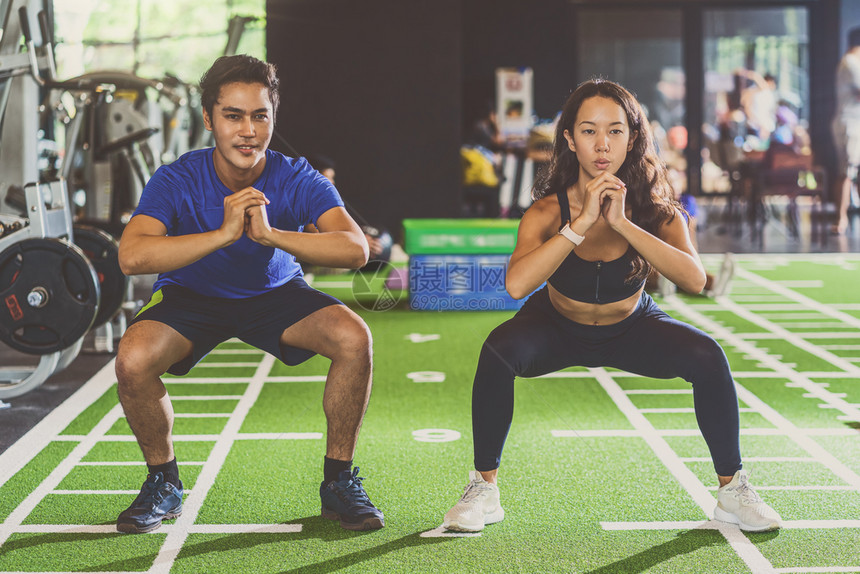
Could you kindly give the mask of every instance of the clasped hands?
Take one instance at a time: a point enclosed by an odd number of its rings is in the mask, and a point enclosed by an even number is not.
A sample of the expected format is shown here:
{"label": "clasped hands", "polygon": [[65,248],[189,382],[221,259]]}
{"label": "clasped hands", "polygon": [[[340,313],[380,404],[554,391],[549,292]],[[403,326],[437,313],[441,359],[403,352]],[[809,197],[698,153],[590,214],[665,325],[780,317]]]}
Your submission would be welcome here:
{"label": "clasped hands", "polygon": [[603,217],[610,226],[614,228],[626,221],[625,202],[627,189],[626,184],[614,175],[604,172],[586,183],[582,210],[579,218],[588,226],[584,229],[590,228],[599,218]]}
{"label": "clasped hands", "polygon": [[267,215],[266,207],[270,202],[262,192],[252,187],[247,187],[226,197],[224,201],[224,218],[221,229],[229,238],[231,243],[236,241],[244,234],[254,241],[266,245],[272,231]]}

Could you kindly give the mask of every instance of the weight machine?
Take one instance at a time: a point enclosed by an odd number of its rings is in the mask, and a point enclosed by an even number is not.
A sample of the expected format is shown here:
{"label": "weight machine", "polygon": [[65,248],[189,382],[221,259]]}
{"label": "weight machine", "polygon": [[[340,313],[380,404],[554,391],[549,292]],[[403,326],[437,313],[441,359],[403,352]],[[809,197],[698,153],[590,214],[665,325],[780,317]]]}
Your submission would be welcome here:
{"label": "weight machine", "polygon": [[[64,178],[48,179],[40,177],[38,162],[39,101],[41,89],[64,89],[79,93],[102,93],[106,88],[95,82],[78,79],[68,82],[56,82],[49,6],[35,0],[1,0],[0,5],[1,27],[0,44],[0,340],[15,350],[39,357],[36,366],[3,366],[0,370],[0,399],[18,396],[38,386],[51,375],[67,367],[79,353],[86,333],[100,321],[106,321],[118,312],[124,299],[125,283],[120,290],[111,281],[126,281],[120,272],[117,280],[116,241],[94,229],[74,227]],[[25,53],[20,50],[22,35],[26,46]],[[122,292],[118,300],[109,294]]]}

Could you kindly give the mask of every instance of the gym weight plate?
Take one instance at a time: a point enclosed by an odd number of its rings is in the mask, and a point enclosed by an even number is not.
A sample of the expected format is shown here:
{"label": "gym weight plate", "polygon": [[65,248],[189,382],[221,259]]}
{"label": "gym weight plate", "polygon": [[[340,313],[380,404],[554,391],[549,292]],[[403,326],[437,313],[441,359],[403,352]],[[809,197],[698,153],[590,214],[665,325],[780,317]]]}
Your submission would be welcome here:
{"label": "gym weight plate", "polygon": [[73,231],[74,244],[82,250],[96,271],[99,282],[100,292],[99,308],[92,326],[94,328],[102,325],[112,318],[118,312],[125,300],[128,286],[128,277],[123,274],[118,263],[118,242],[108,233],[95,227],[76,225]]}
{"label": "gym weight plate", "polygon": [[67,241],[51,238],[34,238],[17,242],[0,253],[0,339],[11,347],[25,353],[43,355],[66,349],[78,341],[89,329],[98,311],[100,292],[96,271],[80,249]]}

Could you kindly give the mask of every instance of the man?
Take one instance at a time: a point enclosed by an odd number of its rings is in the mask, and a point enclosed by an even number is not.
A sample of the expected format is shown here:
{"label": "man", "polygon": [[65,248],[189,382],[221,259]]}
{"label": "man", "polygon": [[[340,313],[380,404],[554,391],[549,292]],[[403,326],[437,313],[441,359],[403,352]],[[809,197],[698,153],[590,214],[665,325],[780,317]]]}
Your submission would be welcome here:
{"label": "man", "polygon": [[849,48],[841,60],[837,72],[836,86],[837,106],[836,112],[832,125],[833,134],[839,161],[839,170],[835,185],[836,198],[839,211],[837,223],[831,231],[836,234],[843,234],[848,228],[848,213],[853,185],[857,177],[860,164],[860,27],[850,30],[848,40]]}
{"label": "man", "polygon": [[[215,147],[191,152],[155,172],[122,236],[119,258],[123,272],[129,275],[159,273],[152,298],[133,320],[119,344],[116,365],[120,401],[146,461],[149,473],[137,498],[116,520],[120,532],[148,532],[182,513],[182,490],[172,443],[173,408],[160,376],[166,372],[182,376],[219,343],[234,336],[273,355],[294,366],[318,353],[331,359],[323,401],[328,428],[321,495],[323,516],[355,531],[382,528],[384,515],[371,503],[351,462],[371,389],[371,335],[363,320],[337,300],[307,286],[295,257],[319,265],[357,268],[367,263],[368,247],[360,228],[347,213],[334,186],[302,159],[291,159],[268,149],[279,100],[275,66],[243,55],[219,58],[200,81],[205,128],[213,132]],[[321,233],[301,233],[302,227],[313,222]]]}

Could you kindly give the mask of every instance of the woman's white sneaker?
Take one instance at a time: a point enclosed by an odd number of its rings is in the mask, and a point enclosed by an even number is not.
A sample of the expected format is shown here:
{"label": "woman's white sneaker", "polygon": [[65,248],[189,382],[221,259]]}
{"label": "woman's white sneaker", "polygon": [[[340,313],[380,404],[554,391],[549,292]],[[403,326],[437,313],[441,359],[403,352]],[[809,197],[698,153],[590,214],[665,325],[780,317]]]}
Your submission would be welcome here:
{"label": "woman's white sneaker", "polygon": [[445,514],[442,527],[446,529],[465,532],[479,532],[488,524],[499,522],[504,519],[504,511],[500,504],[500,495],[498,487],[494,484],[484,481],[479,471],[470,471],[470,483],[466,486],[463,494],[455,506]]}
{"label": "woman's white sneaker", "polygon": [[748,482],[748,473],[744,470],[740,470],[735,473],[731,482],[719,488],[717,506],[715,510],[715,519],[724,522],[737,524],[741,530],[757,532],[773,530],[780,528],[781,518],[777,512],[767,505]]}

